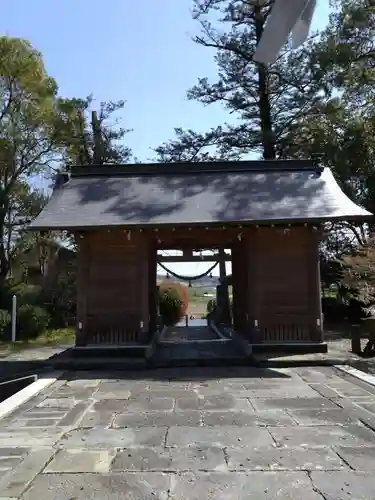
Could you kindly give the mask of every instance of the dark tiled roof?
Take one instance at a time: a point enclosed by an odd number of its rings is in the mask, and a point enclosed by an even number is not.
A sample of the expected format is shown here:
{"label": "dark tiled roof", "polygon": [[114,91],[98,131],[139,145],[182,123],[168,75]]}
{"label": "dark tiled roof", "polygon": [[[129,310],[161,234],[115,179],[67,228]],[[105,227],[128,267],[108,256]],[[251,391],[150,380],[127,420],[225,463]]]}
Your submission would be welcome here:
{"label": "dark tiled roof", "polygon": [[55,190],[49,202],[32,224],[30,229],[79,229],[112,226],[132,226],[189,224],[277,222],[320,220],[338,220],[368,218],[371,214],[355,204],[342,192],[329,169],[316,168],[309,162],[276,162],[245,162],[198,164],[134,165],[130,166],[86,167],[76,168],[70,179]]}

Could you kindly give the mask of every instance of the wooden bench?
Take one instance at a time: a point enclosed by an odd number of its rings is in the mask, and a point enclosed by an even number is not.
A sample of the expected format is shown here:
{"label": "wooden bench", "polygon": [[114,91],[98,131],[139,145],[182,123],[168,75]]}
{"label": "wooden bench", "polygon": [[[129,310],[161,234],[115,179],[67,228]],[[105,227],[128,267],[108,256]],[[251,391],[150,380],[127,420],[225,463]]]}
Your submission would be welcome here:
{"label": "wooden bench", "polygon": [[[366,357],[375,357],[375,319],[374,317],[362,319],[365,327],[365,331],[353,331],[352,336],[351,345],[352,343],[352,352],[358,355]],[[362,351],[361,340],[362,338],[366,338],[368,340],[366,346]]]}

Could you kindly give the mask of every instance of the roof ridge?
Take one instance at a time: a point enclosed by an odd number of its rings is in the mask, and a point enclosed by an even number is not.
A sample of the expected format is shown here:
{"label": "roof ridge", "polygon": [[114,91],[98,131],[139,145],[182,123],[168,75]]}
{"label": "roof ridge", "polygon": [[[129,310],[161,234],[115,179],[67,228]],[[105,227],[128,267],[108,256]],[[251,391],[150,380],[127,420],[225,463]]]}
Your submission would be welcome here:
{"label": "roof ridge", "polygon": [[294,160],[264,160],[232,161],[192,162],[156,163],[123,164],[121,165],[98,165],[76,166],[72,167],[71,173],[72,177],[91,176],[104,176],[108,177],[125,176],[141,176],[178,175],[220,173],[225,173],[285,171],[302,171],[311,170],[319,172],[324,169],[313,160]]}

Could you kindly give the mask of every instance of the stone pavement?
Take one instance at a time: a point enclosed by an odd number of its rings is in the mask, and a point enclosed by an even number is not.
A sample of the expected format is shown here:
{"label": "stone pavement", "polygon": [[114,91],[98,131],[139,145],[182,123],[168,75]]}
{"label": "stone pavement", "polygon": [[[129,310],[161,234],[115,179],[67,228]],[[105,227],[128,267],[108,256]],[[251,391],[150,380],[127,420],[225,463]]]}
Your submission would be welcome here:
{"label": "stone pavement", "polygon": [[308,500],[375,499],[375,389],[329,367],[308,367],[271,369],[250,367],[171,369],[133,373],[65,373],[61,379],[0,422],[0,499],[45,500],[115,499],[142,500],[184,500],[301,499]]}
{"label": "stone pavement", "polygon": [[220,337],[211,329],[207,326],[201,325],[184,327],[186,326],[176,325],[178,326],[169,327],[166,332],[161,339],[164,341],[182,342],[197,341],[201,341],[216,340]]}

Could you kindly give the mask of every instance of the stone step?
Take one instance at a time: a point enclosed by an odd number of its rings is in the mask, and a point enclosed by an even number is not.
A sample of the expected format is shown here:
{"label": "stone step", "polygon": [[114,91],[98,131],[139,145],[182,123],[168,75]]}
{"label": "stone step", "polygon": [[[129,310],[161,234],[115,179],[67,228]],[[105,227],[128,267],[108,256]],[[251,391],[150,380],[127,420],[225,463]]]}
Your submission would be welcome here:
{"label": "stone step", "polygon": [[167,344],[162,343],[157,346],[156,351],[150,362],[153,367],[204,366],[239,366],[251,363],[251,357],[245,355],[236,345],[233,341],[225,340],[224,341],[200,342],[173,343]]}
{"label": "stone step", "polygon": [[225,366],[229,367],[234,366],[244,366],[252,364],[252,360],[249,356],[244,358],[240,357],[232,358],[228,357],[226,358],[184,358],[154,359],[150,360],[149,365],[150,368],[156,368],[201,367],[220,367]]}
{"label": "stone step", "polygon": [[142,358],[130,358],[113,356],[111,357],[76,357],[78,356],[70,357],[66,356],[59,359],[57,358],[49,360],[49,366],[54,369],[73,370],[101,370],[105,369],[112,370],[142,370],[147,368],[147,360]]}
{"label": "stone step", "polygon": [[85,358],[114,358],[112,357],[121,358],[121,357],[128,358],[142,358],[146,357],[147,350],[149,349],[149,345],[129,345],[103,346],[99,345],[92,346],[88,345],[83,347],[74,347],[69,350],[70,357]]}

